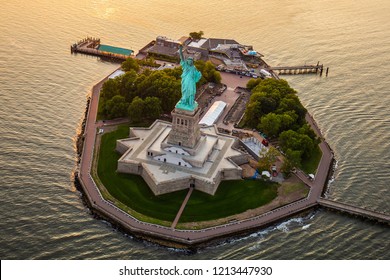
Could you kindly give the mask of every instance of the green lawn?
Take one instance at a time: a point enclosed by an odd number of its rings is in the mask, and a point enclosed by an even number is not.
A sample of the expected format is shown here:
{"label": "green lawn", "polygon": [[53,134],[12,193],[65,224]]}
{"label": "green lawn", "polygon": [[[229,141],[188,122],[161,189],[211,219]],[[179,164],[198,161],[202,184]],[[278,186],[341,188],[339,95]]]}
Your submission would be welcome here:
{"label": "green lawn", "polygon": [[315,174],[322,156],[322,152],[319,147],[318,144],[317,146],[311,157],[302,161],[302,170],[307,174]]}
{"label": "green lawn", "polygon": [[[119,126],[118,130],[103,135],[101,141],[97,172],[100,180],[112,196],[131,208],[136,211],[151,218],[167,221],[173,221],[186,195],[187,190],[180,191],[168,194],[158,196],[154,196],[142,177],[128,174],[121,174],[116,172],[117,162],[120,156],[115,150],[116,140],[128,137],[128,126]],[[260,181],[245,180],[225,181],[221,183],[215,196],[209,195],[196,190],[192,195],[179,222],[202,221],[216,219],[243,212],[248,209],[252,209],[268,203],[276,197],[278,184]]]}
{"label": "green lawn", "polygon": [[236,181],[223,181],[220,185],[215,195],[213,196],[197,191],[193,193],[186,207],[180,220],[180,222],[202,221],[216,219],[225,217],[243,212],[249,209],[257,208],[270,202],[277,196],[277,190],[278,184],[273,182],[268,182],[256,180],[238,180]]}
{"label": "green lawn", "polygon": [[298,183],[283,182],[282,185],[282,187],[280,189],[280,195],[286,196],[296,192],[300,192],[301,193],[306,197],[309,191],[309,188],[303,183],[302,182]]}

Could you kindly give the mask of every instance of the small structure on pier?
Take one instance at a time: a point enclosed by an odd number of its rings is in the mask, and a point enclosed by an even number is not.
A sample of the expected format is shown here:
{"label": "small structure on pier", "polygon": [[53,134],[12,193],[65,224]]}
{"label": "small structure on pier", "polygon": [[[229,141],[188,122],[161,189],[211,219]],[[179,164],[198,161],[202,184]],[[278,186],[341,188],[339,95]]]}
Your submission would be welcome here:
{"label": "small structure on pier", "polygon": [[100,39],[98,38],[87,37],[79,41],[71,46],[71,53],[82,53],[102,57],[114,59],[125,60],[133,55],[133,50],[100,44]]}

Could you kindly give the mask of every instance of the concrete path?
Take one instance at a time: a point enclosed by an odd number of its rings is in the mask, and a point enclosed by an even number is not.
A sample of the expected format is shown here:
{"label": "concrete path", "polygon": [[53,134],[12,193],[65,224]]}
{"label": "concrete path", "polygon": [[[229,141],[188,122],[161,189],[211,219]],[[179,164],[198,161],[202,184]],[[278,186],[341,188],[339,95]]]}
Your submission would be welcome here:
{"label": "concrete path", "polygon": [[189,188],[189,190],[179,210],[171,226],[172,229],[176,228],[176,226],[181,216],[188,201],[194,189],[195,188]]}

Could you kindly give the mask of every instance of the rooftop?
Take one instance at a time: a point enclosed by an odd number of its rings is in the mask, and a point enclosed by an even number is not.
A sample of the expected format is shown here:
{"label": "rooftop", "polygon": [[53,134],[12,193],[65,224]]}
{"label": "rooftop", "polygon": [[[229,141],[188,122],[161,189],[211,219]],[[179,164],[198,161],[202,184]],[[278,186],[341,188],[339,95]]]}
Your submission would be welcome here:
{"label": "rooftop", "polygon": [[149,49],[148,52],[151,53],[166,55],[171,56],[175,56],[178,52],[178,50],[174,48],[162,46],[160,45],[155,45]]}
{"label": "rooftop", "polygon": [[229,45],[227,44],[236,45],[240,44],[236,41],[232,39],[226,39],[212,38],[208,38],[203,44],[201,47],[203,48],[210,49],[214,49],[218,47],[218,45]]}
{"label": "rooftop", "polygon": [[187,36],[182,36],[181,39],[180,37],[178,41],[182,44],[183,44],[191,37]]}
{"label": "rooftop", "polygon": [[111,46],[107,45],[103,45],[101,44],[98,49],[99,50],[103,52],[105,52],[117,54],[128,56],[130,56],[133,52],[132,50],[128,49],[127,49],[116,47]]}
{"label": "rooftop", "polygon": [[210,126],[214,124],[218,119],[227,105],[225,102],[221,101],[218,101],[214,102],[207,112],[200,121],[199,124],[201,125]]}
{"label": "rooftop", "polygon": [[187,46],[197,48],[201,48],[201,46],[208,40],[206,39],[201,39],[197,41],[193,41]]}

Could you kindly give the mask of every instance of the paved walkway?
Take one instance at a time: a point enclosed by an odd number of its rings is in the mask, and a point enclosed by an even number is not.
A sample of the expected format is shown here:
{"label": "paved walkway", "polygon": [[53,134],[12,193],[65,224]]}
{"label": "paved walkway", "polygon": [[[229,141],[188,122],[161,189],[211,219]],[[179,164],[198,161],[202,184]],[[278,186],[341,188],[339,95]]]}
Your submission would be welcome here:
{"label": "paved walkway", "polygon": [[85,138],[79,173],[80,181],[88,199],[91,203],[92,207],[126,229],[137,234],[148,235],[189,245],[196,244],[236,233],[254,229],[270,224],[317,205],[317,201],[321,194],[326,181],[331,162],[333,157],[328,145],[324,141],[320,145],[323,155],[314,181],[309,184],[310,190],[308,197],[299,201],[273,210],[262,215],[240,221],[200,230],[179,230],[168,227],[147,223],[137,220],[108,201],[104,200],[90,174],[92,162],[97,128],[101,123],[95,123],[96,119],[99,95],[104,79],[93,87],[91,98],[85,129]]}
{"label": "paved walkway", "polygon": [[195,188],[189,188],[189,190],[179,210],[171,226],[172,229],[176,228],[176,226],[183,212],[186,205],[187,204],[190,197],[194,189]]}

